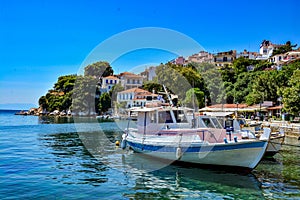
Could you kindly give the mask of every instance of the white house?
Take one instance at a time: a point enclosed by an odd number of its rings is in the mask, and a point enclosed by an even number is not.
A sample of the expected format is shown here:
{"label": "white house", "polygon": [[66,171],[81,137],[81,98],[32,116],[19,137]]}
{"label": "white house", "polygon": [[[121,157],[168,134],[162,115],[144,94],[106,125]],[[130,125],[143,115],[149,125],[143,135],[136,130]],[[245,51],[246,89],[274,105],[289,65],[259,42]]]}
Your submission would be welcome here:
{"label": "white house", "polygon": [[141,76],[146,77],[144,78],[148,81],[152,81],[156,75],[156,67],[152,66],[148,68],[146,68],[144,72],[141,72]]}
{"label": "white house", "polygon": [[204,62],[209,63],[213,62],[214,59],[213,54],[209,53],[205,51],[200,51],[199,53],[195,54],[192,55],[187,57],[188,62],[190,63],[194,62],[195,63],[202,63]]}
{"label": "white house", "polygon": [[133,88],[136,88],[142,86],[144,77],[142,76],[127,72],[124,72],[120,74],[119,77],[121,84],[124,88],[125,90]]}
{"label": "white house", "polygon": [[222,67],[230,65],[236,58],[236,50],[229,50],[231,51],[224,52],[220,52],[214,55],[214,62],[216,66],[218,66]]}
{"label": "white house", "polygon": [[263,41],[260,46],[260,50],[259,52],[260,56],[257,57],[256,60],[265,60],[269,59],[272,55],[274,50],[283,45],[274,44],[267,40],[263,40]]}
{"label": "white house", "polygon": [[102,79],[101,92],[109,92],[112,88],[114,86],[120,82],[120,79],[115,76],[106,76],[108,77],[103,77]]}
{"label": "white house", "polygon": [[258,53],[257,52],[253,52],[247,51],[246,49],[242,52],[241,52],[236,55],[236,58],[243,57],[249,59],[255,60],[258,55]]}
{"label": "white house", "polygon": [[133,88],[120,92],[118,92],[117,97],[117,103],[126,102],[126,108],[137,107],[145,106],[146,105],[147,97],[149,97],[153,98],[159,96],[156,94],[154,94],[148,91],[138,88]]}
{"label": "white house", "polygon": [[273,56],[269,58],[269,61],[278,65],[290,61],[297,59],[299,59],[300,57],[300,52],[298,51],[289,51],[291,52],[287,52],[283,54],[278,54]]}

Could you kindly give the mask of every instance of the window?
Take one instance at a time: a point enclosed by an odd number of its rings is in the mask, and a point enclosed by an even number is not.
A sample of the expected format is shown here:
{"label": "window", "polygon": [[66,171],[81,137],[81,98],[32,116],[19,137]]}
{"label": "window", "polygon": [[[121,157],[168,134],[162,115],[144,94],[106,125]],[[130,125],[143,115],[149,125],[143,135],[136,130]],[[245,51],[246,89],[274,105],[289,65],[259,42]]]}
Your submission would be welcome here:
{"label": "window", "polygon": [[156,123],[157,121],[156,117],[156,113],[154,112],[149,113],[150,115],[150,122],[152,123]]}
{"label": "window", "polygon": [[159,123],[173,123],[173,121],[171,117],[170,111],[162,111],[158,113],[159,115]]}
{"label": "window", "polygon": [[106,79],[106,83],[108,83],[108,79]]}
{"label": "window", "polygon": [[113,80],[110,80],[110,84],[114,83],[113,82]]}
{"label": "window", "polygon": [[188,122],[183,110],[176,110],[178,111],[174,111],[175,118],[177,122],[178,123],[187,123]]}
{"label": "window", "polygon": [[203,118],[203,122],[205,123],[206,127],[211,128],[215,128],[213,124],[211,122],[209,118]]}

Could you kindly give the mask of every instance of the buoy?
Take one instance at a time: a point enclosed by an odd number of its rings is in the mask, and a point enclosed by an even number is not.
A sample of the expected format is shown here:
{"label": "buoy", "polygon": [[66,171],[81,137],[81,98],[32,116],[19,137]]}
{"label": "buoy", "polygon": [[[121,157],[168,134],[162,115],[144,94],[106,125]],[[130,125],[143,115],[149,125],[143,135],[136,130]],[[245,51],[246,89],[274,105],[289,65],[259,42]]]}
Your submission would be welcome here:
{"label": "buoy", "polygon": [[176,150],[176,159],[179,160],[181,159],[182,155],[182,151],[180,147],[179,146]]}
{"label": "buoy", "polygon": [[116,146],[119,146],[120,144],[119,140],[118,142],[117,140],[115,143]]}

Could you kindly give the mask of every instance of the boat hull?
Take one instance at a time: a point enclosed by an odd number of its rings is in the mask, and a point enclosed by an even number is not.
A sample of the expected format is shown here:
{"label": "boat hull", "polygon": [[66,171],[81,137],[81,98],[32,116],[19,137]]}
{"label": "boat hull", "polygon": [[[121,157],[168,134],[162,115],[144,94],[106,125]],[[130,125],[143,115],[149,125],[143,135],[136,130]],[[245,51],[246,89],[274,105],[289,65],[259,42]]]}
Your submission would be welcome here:
{"label": "boat hull", "polygon": [[236,143],[229,143],[209,145],[205,144],[191,144],[185,147],[183,146],[179,147],[180,149],[180,155],[178,155],[178,146],[166,145],[158,145],[148,144],[144,142],[144,144],[134,141],[127,141],[128,145],[136,152],[143,153],[150,156],[162,159],[168,159],[168,160],[185,162],[198,164],[213,165],[228,166],[241,167],[251,169],[255,168],[263,156],[267,147],[268,143],[267,141],[254,141],[250,142],[248,141]]}

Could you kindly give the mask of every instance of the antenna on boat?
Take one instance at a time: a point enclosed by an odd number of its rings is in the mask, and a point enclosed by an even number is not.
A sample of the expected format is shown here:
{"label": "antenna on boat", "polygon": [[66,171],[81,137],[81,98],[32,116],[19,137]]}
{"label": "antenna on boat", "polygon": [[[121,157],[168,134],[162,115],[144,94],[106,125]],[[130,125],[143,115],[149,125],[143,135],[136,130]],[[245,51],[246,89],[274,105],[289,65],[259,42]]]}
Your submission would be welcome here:
{"label": "antenna on boat", "polygon": [[170,103],[171,108],[170,111],[171,116],[173,121],[173,123],[177,123],[174,113],[172,109],[173,103],[171,98],[164,84],[163,83],[163,87],[167,96]]}

